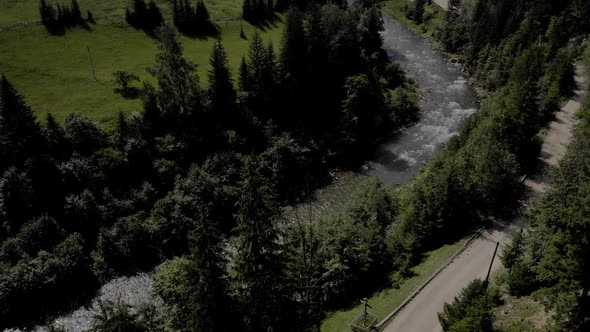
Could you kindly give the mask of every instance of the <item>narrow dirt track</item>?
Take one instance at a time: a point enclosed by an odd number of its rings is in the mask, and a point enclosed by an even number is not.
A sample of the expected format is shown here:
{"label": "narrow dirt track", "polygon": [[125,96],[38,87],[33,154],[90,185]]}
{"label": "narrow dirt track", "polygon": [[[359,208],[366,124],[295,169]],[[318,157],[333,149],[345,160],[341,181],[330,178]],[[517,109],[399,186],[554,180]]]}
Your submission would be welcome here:
{"label": "narrow dirt track", "polygon": [[[498,222],[485,232],[477,239],[444,270],[435,278],[402,310],[385,326],[384,331],[389,332],[438,332],[442,331],[437,315],[442,309],[445,302],[452,302],[454,298],[468,283],[477,278],[485,279],[493,254],[496,242],[500,242],[500,247],[508,242],[513,234],[520,230],[521,218],[517,218],[508,222]],[[556,114],[556,118],[542,135],[543,143],[541,154],[539,158],[540,167],[538,172],[525,181],[528,193],[528,202],[536,199],[545,191],[548,168],[556,166],[565,152],[566,148],[572,137],[572,130],[575,123],[575,115],[580,108],[583,90],[578,90],[573,98]],[[501,267],[501,260],[496,256],[492,269],[492,273]],[[579,88],[585,87],[584,82],[581,77],[575,77]],[[498,250],[498,256],[502,250]]]}

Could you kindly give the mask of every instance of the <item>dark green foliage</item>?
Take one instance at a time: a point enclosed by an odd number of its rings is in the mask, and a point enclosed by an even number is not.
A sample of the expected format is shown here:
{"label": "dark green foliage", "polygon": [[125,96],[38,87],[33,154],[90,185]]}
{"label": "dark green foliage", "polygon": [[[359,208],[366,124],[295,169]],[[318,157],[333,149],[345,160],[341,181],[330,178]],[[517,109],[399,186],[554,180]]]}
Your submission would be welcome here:
{"label": "dark green foliage", "polygon": [[521,229],[521,232],[515,234],[513,238],[512,237],[512,242],[504,247],[501,258],[502,260],[503,266],[509,270],[509,273],[518,261],[518,258],[523,255],[524,237]]}
{"label": "dark green foliage", "polygon": [[210,58],[210,62],[211,68],[208,75],[209,89],[210,111],[215,119],[217,119],[217,125],[224,129],[235,128],[238,119],[237,98],[237,94],[233,84],[233,78],[228,63],[226,52],[222,44],[221,40],[217,40],[214,45]]}
{"label": "dark green foliage", "polygon": [[469,284],[454,301],[452,304],[445,303],[443,312],[439,314],[439,320],[444,332],[489,332],[493,331],[492,323],[493,319],[492,309],[494,308],[497,296],[493,290],[488,291],[486,284],[477,278]]}
{"label": "dark green foliage", "polygon": [[590,109],[587,102],[583,106],[580,122],[576,128],[574,139],[570,144],[568,151],[557,169],[552,173],[550,187],[544,196],[534,207],[531,213],[527,216],[532,230],[526,234],[523,239],[517,238],[512,247],[523,246],[520,254],[515,257],[516,262],[508,279],[511,293],[518,295],[525,295],[534,291],[544,297],[546,306],[553,311],[562,329],[569,330],[585,330],[589,313],[587,304],[590,285],[587,275],[589,262],[588,229],[590,223],[588,219],[587,204],[590,181],[587,164],[590,159],[587,139],[590,129],[588,113]]}
{"label": "dark green foliage", "polygon": [[279,243],[279,211],[272,191],[266,179],[260,174],[256,160],[247,157],[244,164],[242,180],[237,203],[236,226],[235,231],[237,235],[237,256],[234,263],[232,284],[244,318],[244,323],[247,330],[252,331],[275,329],[283,330],[288,328],[287,322],[291,317],[281,314],[289,310],[288,306],[289,302],[287,296],[284,253]]}
{"label": "dark green foliage", "polygon": [[217,29],[210,20],[210,16],[207,8],[203,0],[197,0],[196,7],[192,7],[189,0],[173,0],[173,22],[175,27],[184,34],[191,36],[204,36],[213,35],[218,33]]}
{"label": "dark green foliage", "polygon": [[197,221],[197,227],[192,233],[192,255],[188,258],[178,258],[167,263],[155,278],[155,287],[156,291],[168,305],[171,324],[182,330],[209,331],[214,331],[230,329],[236,322],[232,304],[227,292],[224,251],[221,246],[222,240],[214,220],[210,219],[213,215],[202,215]]}
{"label": "dark green foliage", "polygon": [[21,260],[16,264],[3,268],[0,277],[0,315],[3,328],[10,326],[33,314],[39,314],[49,304],[61,304],[67,299],[81,295],[80,291],[85,289],[93,282],[84,253],[84,243],[79,235],[71,235],[53,248],[52,252],[41,250],[32,257]]}
{"label": "dark green foliage", "polygon": [[107,142],[107,136],[97,125],[88,118],[80,114],[72,113],[67,116],[65,120],[64,129],[65,136],[71,144],[74,151],[83,156],[88,156],[101,148],[106,146]]}
{"label": "dark green foliage", "polygon": [[[78,26],[88,28],[86,21],[82,17],[81,9],[77,0],[72,0],[70,6],[66,4],[57,4],[57,9],[53,7],[53,5],[44,0],[40,0],[40,10],[41,22],[50,33],[55,34],[63,34],[65,28],[72,28]],[[91,21],[92,15],[88,15],[88,21],[94,23],[93,18]]]}
{"label": "dark green foliage", "polygon": [[126,9],[125,19],[127,23],[137,29],[141,29],[150,34],[154,34],[158,27],[160,27],[164,22],[161,11],[154,0],[152,0],[146,5],[145,0],[133,0],[133,5],[132,7],[133,11]]}
{"label": "dark green foliage", "polygon": [[33,215],[34,211],[32,211],[34,200],[34,193],[30,178],[25,172],[20,172],[15,168],[9,168],[4,173],[0,181],[0,215],[3,225],[2,234],[6,236],[16,233],[23,224]]}
{"label": "dark green foliage", "polygon": [[[329,170],[359,163],[373,148],[379,136],[404,124],[417,113],[413,89],[398,66],[393,65],[380,49],[380,21],[376,10],[356,6],[353,13],[334,5],[320,7],[299,3],[310,12],[290,11],[290,23],[280,51],[257,34],[252,37],[249,53],[240,66],[239,90],[235,91],[221,40],[213,45],[208,91],[200,87],[195,64],[186,59],[174,28],[160,25],[155,4],[136,1],[127,16],[128,22],[157,36],[158,53],[155,66],[147,70],[157,81],[156,87],[146,82],[141,90],[143,110],[126,116],[122,111],[114,123],[101,127],[79,114],[68,115],[62,125],[49,115],[43,129],[10,83],[3,79],[1,127],[0,236],[0,283],[2,300],[0,322],[20,327],[49,317],[95,290],[98,283],[120,275],[150,269],[166,258],[185,257],[189,263],[174,267],[159,290],[170,312],[168,326],[189,330],[218,330],[251,329],[300,330],[316,326],[326,305],[335,307],[375,288],[357,286],[357,282],[376,287],[386,280],[389,255],[384,240],[386,226],[392,222],[389,196],[376,187],[352,210],[315,231],[306,231],[317,246],[295,247],[279,225],[281,206],[304,200],[318,186],[330,180]],[[131,308],[105,309],[96,330],[156,329],[146,315]],[[262,0],[253,5],[271,18],[275,3]],[[210,20],[204,4],[197,1],[195,17]],[[132,75],[118,74],[123,80],[121,90],[131,90]],[[305,262],[292,263],[293,254],[305,247]],[[66,288],[64,280],[72,284],[72,294],[55,295],[56,289]],[[68,17],[68,9],[60,5],[55,11],[55,19]],[[73,252],[62,263],[63,245]],[[226,265],[227,248],[237,256]],[[36,304],[31,310],[23,310],[25,301]],[[329,271],[330,280],[318,279]],[[312,255],[321,258],[310,265]],[[322,234],[322,243],[317,242],[316,234]],[[336,287],[345,284],[349,291]],[[362,111],[369,104],[370,112]]]}
{"label": "dark green foliage", "polygon": [[[242,18],[248,22],[254,25],[264,25],[268,23],[273,21],[276,17],[274,11],[273,1],[257,0],[244,0],[242,7]],[[286,7],[284,5],[279,3],[280,9],[285,11]]]}
{"label": "dark green foliage", "polygon": [[29,157],[35,156],[41,151],[44,144],[44,139],[39,125],[34,114],[26,104],[24,98],[19,94],[11,83],[2,75],[0,81],[0,169],[7,167],[6,162],[11,161],[19,165],[21,164]]}
{"label": "dark green foliage", "polygon": [[117,71],[113,72],[114,81],[121,87],[114,91],[121,93],[125,97],[130,98],[137,97],[139,90],[135,88],[128,85],[137,80],[139,83],[139,78],[136,74],[123,71]]}
{"label": "dark green foliage", "polygon": [[458,1],[450,3],[446,18],[438,33],[438,38],[448,51],[458,53],[463,56],[467,69],[476,74],[486,88],[494,90],[507,82],[507,68],[511,67],[514,60],[522,52],[534,44],[545,43],[549,48],[551,56],[559,49],[566,45],[569,39],[582,35],[590,31],[590,27],[585,20],[575,18],[590,12],[590,6],[587,1],[574,0],[556,1],[545,0],[541,1],[523,0],[516,1],[500,0],[477,0],[474,5],[469,7]]}
{"label": "dark green foliage", "polygon": [[414,7],[412,11],[411,12],[411,16],[412,20],[419,24],[423,22],[424,11],[424,7],[426,4],[426,0],[415,0],[414,3]]}
{"label": "dark green foliage", "polygon": [[92,325],[91,332],[119,332],[123,331],[130,332],[142,332],[153,331],[152,327],[154,322],[149,314],[149,310],[142,310],[145,312],[134,313],[126,304],[107,302],[100,302],[99,305],[100,313],[94,316]]}

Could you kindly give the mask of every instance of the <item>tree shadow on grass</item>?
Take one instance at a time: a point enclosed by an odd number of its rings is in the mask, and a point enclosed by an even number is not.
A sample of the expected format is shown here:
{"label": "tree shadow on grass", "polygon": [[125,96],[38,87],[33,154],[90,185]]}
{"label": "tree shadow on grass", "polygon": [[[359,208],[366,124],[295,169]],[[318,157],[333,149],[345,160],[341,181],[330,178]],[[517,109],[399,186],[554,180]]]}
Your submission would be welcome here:
{"label": "tree shadow on grass", "polygon": [[135,99],[139,98],[141,94],[141,90],[139,88],[135,87],[128,87],[127,89],[115,88],[113,91],[118,94],[119,94],[126,99]]}
{"label": "tree shadow on grass", "polygon": [[211,22],[207,22],[207,23],[189,30],[185,29],[180,32],[185,36],[193,39],[197,39],[204,40],[210,37],[214,37],[215,38],[221,36],[221,29],[217,23]]}
{"label": "tree shadow on grass", "polygon": [[270,29],[277,28],[279,23],[283,23],[283,19],[276,13],[273,13],[272,15],[264,19],[256,21],[246,21],[258,29],[263,30],[261,31],[266,31]]}

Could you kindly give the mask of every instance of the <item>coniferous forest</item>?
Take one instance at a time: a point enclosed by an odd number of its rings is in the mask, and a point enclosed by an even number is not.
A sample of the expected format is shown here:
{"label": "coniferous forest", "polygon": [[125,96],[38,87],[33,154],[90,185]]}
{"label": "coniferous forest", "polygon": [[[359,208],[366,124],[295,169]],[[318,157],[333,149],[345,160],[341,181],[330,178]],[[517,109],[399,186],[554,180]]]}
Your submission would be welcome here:
{"label": "coniferous forest", "polygon": [[[139,76],[123,71],[115,71],[122,95],[140,97],[141,110],[119,114],[110,124],[99,123],[80,113],[70,113],[61,121],[51,114],[40,118],[8,74],[0,77],[0,329],[15,327],[26,329],[47,324],[51,332],[60,328],[47,322],[89,302],[103,284],[116,277],[154,270],[153,291],[161,303],[134,309],[119,303],[103,303],[93,322],[93,331],[317,331],[328,312],[356,305],[359,300],[412,275],[427,252],[457,240],[494,220],[517,215],[523,191],[522,176],[535,171],[542,146],[538,134],[552,121],[562,102],[576,91],[576,66],[590,68],[590,2],[586,0],[452,0],[433,31],[434,42],[455,59],[481,90],[481,107],[405,187],[394,189],[376,180],[366,181],[354,201],[340,212],[320,218],[286,218],[285,208],[309,201],[312,192],[329,184],[337,170],[357,170],[373,156],[379,142],[420,119],[420,88],[384,50],[382,4],[376,2],[240,0],[241,19],[262,30],[279,22],[283,24],[281,42],[274,44],[259,31],[240,37],[249,43],[238,66],[232,67],[218,26],[211,16],[212,2],[171,0],[169,13],[156,1],[132,0],[125,9],[124,21],[156,44],[157,53],[140,88],[128,87]],[[588,267],[588,163],[589,105],[585,102],[570,147],[559,167],[550,173],[551,187],[525,216],[527,226],[501,251],[509,294],[520,297],[537,296],[554,318],[554,331],[586,331],[590,317]],[[493,310],[501,301],[500,291],[476,279],[440,310],[439,320],[444,331],[495,331]],[[85,19],[77,0],[69,4],[40,0],[40,23],[54,38],[95,21],[89,10]],[[183,48],[183,37],[214,38],[207,71],[201,71]],[[424,32],[432,23],[431,2],[415,0],[402,13]],[[511,331],[538,331],[515,325]]]}
{"label": "coniferous forest", "polygon": [[[0,182],[0,258],[0,320],[2,326],[32,326],[88,299],[99,285],[116,276],[151,269],[169,259],[155,280],[155,288],[170,312],[162,323],[180,330],[204,331],[241,329],[250,330],[300,330],[317,325],[323,308],[354,297],[357,291],[344,293],[335,283],[351,286],[382,267],[342,261],[348,272],[334,275],[311,289],[304,284],[321,274],[333,255],[326,251],[325,263],[310,270],[306,261],[299,261],[300,234],[286,231],[280,208],[304,199],[310,190],[326,183],[333,168],[357,168],[379,139],[418,118],[414,86],[382,50],[380,32],[383,28],[379,10],[374,7],[311,4],[304,10],[292,5],[287,12],[284,33],[280,46],[265,41],[258,32],[248,37],[250,46],[239,68],[229,68],[222,40],[214,42],[205,87],[200,83],[195,64],[186,59],[175,28],[164,22],[154,2],[134,1],[134,7],[125,14],[128,23],[153,35],[159,51],[152,72],[157,84],[145,83],[141,90],[143,111],[126,116],[121,113],[112,130],[107,131],[83,115],[72,113],[61,124],[50,114],[40,121],[7,76],[0,80],[0,154],[2,176]],[[201,0],[194,9],[186,0],[175,5],[174,23],[182,33],[198,27],[206,10]],[[134,324],[132,328],[143,330],[148,318],[117,310],[112,315],[121,319],[107,324]],[[360,240],[367,244],[377,241],[388,219],[383,219]],[[375,197],[388,200],[376,184],[367,198],[367,205]],[[371,208],[359,205],[358,212]],[[313,273],[303,279],[301,273]]]}

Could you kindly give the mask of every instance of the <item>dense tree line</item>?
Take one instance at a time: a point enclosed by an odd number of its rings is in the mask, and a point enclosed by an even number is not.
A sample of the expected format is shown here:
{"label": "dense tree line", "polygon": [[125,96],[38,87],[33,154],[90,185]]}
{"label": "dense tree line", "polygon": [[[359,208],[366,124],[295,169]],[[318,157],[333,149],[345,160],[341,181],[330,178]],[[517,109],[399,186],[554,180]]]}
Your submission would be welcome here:
{"label": "dense tree line", "polygon": [[[368,229],[359,239],[358,250],[377,262],[377,257],[363,243],[383,248],[385,218],[366,225],[362,215],[376,213],[368,206],[344,218],[349,233],[338,243],[322,245],[322,268],[335,269],[327,284],[313,289],[298,283],[295,271],[305,272],[304,265],[293,265],[291,258],[299,252],[281,219],[280,206],[304,198],[307,188],[323,184],[330,168],[354,166],[361,162],[382,135],[416,118],[414,88],[397,65],[390,62],[381,47],[382,24],[378,10],[356,6],[347,11],[331,4],[304,12],[294,8],[288,13],[285,33],[280,49],[264,42],[259,34],[252,35],[249,50],[240,69],[239,89],[235,87],[221,40],[213,45],[207,90],[200,86],[195,64],[186,60],[175,29],[166,25],[158,29],[156,65],[149,70],[157,81],[157,87],[146,83],[142,89],[143,111],[117,118],[113,132],[107,132],[81,114],[69,114],[62,125],[50,114],[42,126],[11,83],[4,76],[0,81],[0,315],[1,327],[32,324],[91,295],[96,285],[118,275],[149,268],[170,257],[185,257],[169,262],[155,284],[171,313],[164,324],[190,330],[217,330],[224,326],[253,330],[297,330],[318,322],[305,316],[314,308],[356,295],[345,293],[337,285],[354,285],[354,281],[368,278],[379,266],[368,265],[351,254],[333,261],[333,248],[345,249],[348,235],[354,237],[359,226]],[[145,327],[144,316],[122,308],[110,308],[97,324],[113,327],[112,316]],[[335,221],[320,232],[334,232],[339,222]]]}
{"label": "dense tree line", "polygon": [[504,85],[509,80],[510,70],[516,57],[532,45],[542,43],[548,44],[552,55],[568,43],[570,39],[579,37],[590,32],[590,25],[586,19],[590,13],[590,4],[584,0],[547,1],[541,0],[477,0],[472,7],[459,0],[451,0],[444,24],[440,28],[437,36],[447,51],[461,54],[467,71],[473,72],[484,88],[494,90]]}
{"label": "dense tree line", "polygon": [[[55,6],[45,0],[40,0],[39,9],[42,23],[49,32],[57,34],[59,33],[63,33],[64,29],[78,26],[85,27],[87,26],[86,20],[82,16],[81,8],[77,0],[72,0],[70,5],[58,3]],[[93,23],[92,14],[88,10],[88,21]]]}
{"label": "dense tree line", "polygon": [[163,16],[160,9],[157,5],[154,0],[150,0],[148,4],[143,0],[133,0],[132,11],[128,7],[125,13],[125,19],[127,23],[137,29],[141,29],[150,34],[155,33],[156,29],[164,23]]}
{"label": "dense tree line", "polygon": [[[273,20],[275,17],[275,11],[274,4],[273,0],[244,0],[242,7],[242,18],[251,24],[256,25],[269,21]],[[280,7],[281,5],[279,2],[278,4]]]}
{"label": "dense tree line", "polygon": [[188,35],[199,35],[204,36],[213,34],[216,32],[216,28],[210,20],[210,16],[207,8],[203,0],[198,0],[194,9],[188,0],[174,0],[173,5],[173,22],[176,28],[181,32]]}
{"label": "dense tree line", "polygon": [[590,132],[590,105],[587,99],[581,111],[581,119],[574,132],[574,138],[558,168],[551,174],[549,188],[541,199],[525,217],[530,230],[515,237],[510,245],[504,250],[503,261],[509,272],[507,281],[511,295],[521,296],[533,293],[541,297],[546,308],[551,309],[560,330],[587,331],[590,314],[589,301],[590,284],[588,280],[589,234],[590,221],[588,217],[588,191],[590,187],[590,176],[587,166],[590,160],[590,148],[588,139]]}
{"label": "dense tree line", "polygon": [[[505,82],[483,102],[478,113],[473,116],[458,136],[451,138],[444,151],[434,158],[399,195],[401,209],[398,213],[395,224],[388,230],[387,243],[396,260],[394,264],[403,271],[413,264],[425,250],[434,248],[460,234],[479,225],[490,217],[501,216],[512,211],[520,191],[519,178],[534,167],[536,158],[540,150],[537,134],[548,122],[558,108],[560,97],[571,95],[574,81],[573,61],[576,54],[575,49],[562,47],[557,51],[554,43],[563,41],[541,40],[541,43],[521,44],[522,50],[514,55],[510,66],[494,66],[498,68],[509,68]],[[536,19],[537,11],[533,8],[524,12],[514,34],[507,34],[502,42],[514,39],[519,33],[519,26],[528,26],[530,20]],[[551,30],[551,24],[546,21],[544,25],[536,25],[534,29]],[[482,68],[487,64],[479,63],[475,70]],[[451,7],[455,9],[456,3],[451,3]],[[507,22],[503,27],[508,28]]]}

